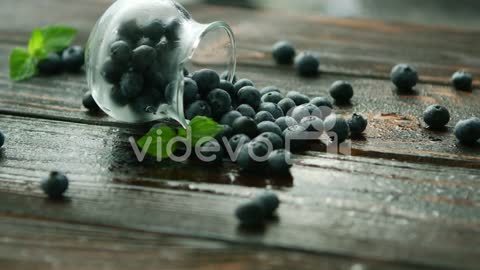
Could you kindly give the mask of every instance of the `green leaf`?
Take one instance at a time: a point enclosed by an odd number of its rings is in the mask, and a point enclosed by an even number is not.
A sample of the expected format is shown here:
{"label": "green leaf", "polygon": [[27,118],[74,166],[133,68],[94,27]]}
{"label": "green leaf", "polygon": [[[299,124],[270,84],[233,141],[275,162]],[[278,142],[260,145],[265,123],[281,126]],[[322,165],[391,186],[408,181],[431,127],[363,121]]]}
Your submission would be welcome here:
{"label": "green leaf", "polygon": [[151,130],[145,135],[137,141],[137,145],[147,152],[149,154],[153,156],[158,157],[166,158],[176,149],[177,145],[173,145],[170,152],[167,146],[168,142],[176,136],[177,136],[176,132],[171,128],[167,126],[160,126],[162,127],[155,128]]}
{"label": "green leaf", "polygon": [[33,77],[36,73],[36,60],[29,54],[27,50],[20,48],[14,48],[10,55],[10,78],[15,81],[19,81]]}
{"label": "green leaf", "polygon": [[31,37],[30,38],[28,46],[28,50],[29,54],[39,59],[41,59],[45,58],[48,54],[48,53],[44,48],[44,40],[43,35],[40,29],[35,29],[32,33]]}
{"label": "green leaf", "polygon": [[58,52],[64,49],[69,46],[73,41],[77,33],[77,30],[73,28],[64,26],[50,26],[43,28],[39,29],[43,39],[43,45],[41,46],[47,53],[52,52]]}
{"label": "green leaf", "polygon": [[[192,145],[195,146],[198,141],[203,138],[208,137],[212,138],[216,136],[220,132],[223,130],[223,126],[220,125],[213,120],[207,117],[201,116],[197,116],[189,122],[189,130],[190,128]],[[187,130],[179,129],[179,135],[184,137],[188,136]]]}

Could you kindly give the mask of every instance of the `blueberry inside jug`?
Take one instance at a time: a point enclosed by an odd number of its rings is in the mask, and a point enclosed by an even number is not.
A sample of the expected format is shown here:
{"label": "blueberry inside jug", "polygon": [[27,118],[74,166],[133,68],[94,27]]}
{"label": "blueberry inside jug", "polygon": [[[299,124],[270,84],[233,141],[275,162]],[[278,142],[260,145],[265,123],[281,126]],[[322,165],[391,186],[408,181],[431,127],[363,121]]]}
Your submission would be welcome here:
{"label": "blueberry inside jug", "polygon": [[88,44],[86,56],[87,68],[87,80],[93,97],[103,111],[114,118],[123,122],[138,123],[148,122],[165,118],[172,118],[185,126],[186,122],[183,109],[184,66],[188,61],[204,35],[209,31],[220,28],[224,29],[232,45],[229,60],[229,72],[233,75],[235,67],[235,57],[233,35],[227,24],[220,22],[206,25],[200,24],[193,20],[188,11],[179,4],[171,0],[140,0],[136,1],[118,0],[110,7],[99,20],[91,33]]}

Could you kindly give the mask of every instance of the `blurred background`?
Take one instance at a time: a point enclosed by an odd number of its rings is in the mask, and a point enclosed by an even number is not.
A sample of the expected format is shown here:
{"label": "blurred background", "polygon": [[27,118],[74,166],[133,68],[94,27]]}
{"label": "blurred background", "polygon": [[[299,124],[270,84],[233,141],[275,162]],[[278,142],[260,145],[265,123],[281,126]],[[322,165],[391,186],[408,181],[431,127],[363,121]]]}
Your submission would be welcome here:
{"label": "blurred background", "polygon": [[396,21],[417,23],[429,25],[438,25],[455,27],[459,27],[467,29],[479,29],[480,25],[480,1],[476,0],[457,0],[455,1],[447,0],[340,0],[181,0],[182,3],[187,3],[204,2],[219,5],[232,5],[253,8],[258,8],[279,9],[305,12],[308,14],[314,14],[341,17],[345,17],[368,18],[396,22]]}
{"label": "blurred background", "polygon": [[[458,28],[479,30],[480,24],[480,0],[474,0],[385,0],[177,0],[183,4],[190,5],[198,3],[207,3],[217,5],[229,5],[255,9],[265,9],[282,10],[282,13],[293,12],[308,15],[320,15],[336,17],[362,18],[394,22],[404,22]],[[114,0],[65,0],[72,7],[70,11],[55,12],[55,6],[62,0],[0,0],[0,14],[4,21],[11,21],[9,25],[0,25],[0,30],[10,31],[14,34],[31,26],[33,21],[37,25],[51,24],[51,22],[64,23],[85,29],[91,27],[96,20]],[[41,15],[48,11],[51,16],[47,17]],[[39,12],[31,13],[32,7]],[[88,19],[84,16],[93,16]],[[83,14],[79,15],[80,10]]]}
{"label": "blurred background", "polygon": [[[478,29],[480,25],[480,0],[404,0],[400,1],[386,0],[177,0],[185,5],[194,5],[198,3],[207,3],[217,5],[228,5],[253,9],[282,10],[283,13],[288,12],[309,15],[319,15],[337,17],[362,18],[392,22],[402,22],[449,27],[456,27],[466,29]],[[72,7],[70,11],[54,12],[59,0],[0,0],[0,17],[12,23],[0,25],[1,30],[14,34],[36,26],[50,24],[54,21],[60,24],[65,23],[84,29],[91,28],[96,20],[114,0],[84,0],[74,1],[68,0],[68,5]],[[49,17],[39,15],[50,13]],[[81,11],[83,18],[78,15]],[[85,14],[92,17],[85,18]]]}

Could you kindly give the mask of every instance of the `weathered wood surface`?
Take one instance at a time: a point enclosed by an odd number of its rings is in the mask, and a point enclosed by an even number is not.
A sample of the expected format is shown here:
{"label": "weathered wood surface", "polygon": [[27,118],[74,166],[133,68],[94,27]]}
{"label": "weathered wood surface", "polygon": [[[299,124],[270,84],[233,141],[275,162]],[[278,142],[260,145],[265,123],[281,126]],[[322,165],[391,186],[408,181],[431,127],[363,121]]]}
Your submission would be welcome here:
{"label": "weathered wood surface", "polygon": [[[148,127],[121,124],[103,115],[89,115],[79,104],[86,87],[82,74],[69,74],[48,78],[37,78],[21,83],[12,83],[8,78],[7,56],[11,48],[25,44],[32,28],[52,23],[72,25],[80,29],[79,43],[85,43],[90,27],[111,1],[68,1],[54,0],[32,1],[4,0],[0,9],[0,68],[0,127],[7,135],[7,143],[0,151],[0,269],[42,269],[51,268],[82,269],[182,269],[412,269],[477,269],[479,264],[480,224],[480,146],[469,148],[458,145],[450,132],[458,119],[480,115],[480,94],[477,89],[472,93],[457,92],[446,85],[452,72],[463,67],[480,77],[480,52],[475,49],[480,42],[479,31],[387,23],[368,20],[328,18],[281,11],[256,11],[234,8],[221,8],[196,4],[188,7],[199,21],[207,22],[223,18],[232,25],[237,35],[239,50],[239,76],[251,78],[259,87],[274,84],[285,90],[299,90],[313,96],[327,95],[328,86],[336,79],[350,80],[356,89],[353,106],[335,108],[344,116],[358,111],[368,116],[371,124],[364,138],[352,141],[352,156],[329,155],[313,150],[297,154],[290,179],[239,174],[238,167],[228,163],[217,169],[192,161],[184,163],[137,161],[128,142],[128,136],[140,137]],[[247,232],[239,228],[232,212],[238,204],[260,192],[265,188],[274,188],[283,200],[278,220],[259,232]],[[322,76],[308,80],[298,78],[290,68],[276,68],[267,53],[272,42],[287,37],[300,48],[319,51],[322,57]],[[412,96],[396,93],[388,79],[389,68],[398,62],[410,62],[418,67],[423,81]],[[72,180],[65,201],[53,202],[45,199],[37,187],[41,177],[56,169],[64,170]],[[436,103],[445,104],[452,112],[452,121],[443,133],[426,130],[420,120],[424,107]]]}
{"label": "weathered wood surface", "polygon": [[[225,20],[231,25],[237,36],[239,48],[239,63],[245,65],[256,65],[272,67],[273,63],[268,53],[273,43],[281,39],[291,40],[300,50],[311,50],[319,52],[322,59],[322,72],[337,73],[386,78],[394,65],[400,62],[408,62],[418,67],[422,81],[447,84],[453,72],[459,69],[465,69],[476,75],[476,85],[480,85],[480,53],[477,48],[480,44],[480,31],[440,27],[422,26],[410,24],[390,23],[365,19],[331,18],[278,10],[256,10],[198,5],[192,5],[188,8],[197,20],[205,23],[217,20]],[[111,1],[97,1],[93,0],[78,2],[73,1],[49,0],[39,2],[5,0],[5,7],[14,7],[14,10],[6,8],[0,12],[4,22],[19,21],[15,25],[7,24],[0,26],[0,40],[7,43],[23,44],[34,27],[55,23],[73,25],[81,30],[80,40],[85,41],[95,21],[109,5]],[[54,8],[63,12],[50,12]],[[17,21],[19,17],[29,19]],[[35,13],[27,13],[35,9]]]}
{"label": "weathered wood surface", "polygon": [[[480,146],[466,147],[458,144],[451,131],[457,121],[480,114],[480,91],[470,93],[456,91],[447,86],[420,84],[414,94],[402,94],[397,92],[389,81],[338,75],[325,75],[320,79],[308,80],[299,78],[290,70],[263,69],[252,67],[242,67],[238,76],[250,78],[256,82],[259,88],[269,85],[280,85],[283,91],[299,90],[311,96],[328,96],[328,88],[335,80],[342,79],[350,81],[356,90],[352,106],[336,106],[336,113],[348,116],[357,111],[368,117],[370,124],[364,138],[352,140],[352,155],[371,156],[430,162],[443,162],[447,165],[473,167],[480,168]],[[18,115],[24,115],[84,123],[125,126],[102,114],[89,114],[81,105],[81,98],[86,89],[85,79],[80,75],[65,75],[54,78],[35,78],[27,82],[13,83],[6,77],[0,75],[0,112]],[[435,104],[442,104],[452,111],[452,119],[447,130],[438,132],[426,129],[422,119],[422,114],[426,107]]]}
{"label": "weathered wood surface", "polygon": [[[186,164],[164,163],[158,164],[154,160],[138,163],[127,140],[130,135],[139,131],[132,130],[11,116],[0,116],[0,128],[10,135],[7,148],[2,149],[0,184],[0,215],[101,226],[111,226],[131,230],[173,234],[217,240],[323,254],[336,254],[386,262],[393,261],[404,264],[414,263],[427,266],[475,268],[479,252],[477,248],[480,238],[476,237],[480,226],[478,184],[479,170],[460,169],[358,158],[340,158],[312,152],[298,157],[292,172],[293,179],[266,179],[240,175],[236,167],[227,164],[219,170],[205,170],[205,165],[192,162]],[[232,212],[237,204],[259,192],[256,187],[271,186],[278,190],[283,204],[279,213],[280,221],[267,227],[265,233],[246,237],[239,232]],[[71,180],[67,201],[53,204],[44,199],[38,188],[39,178],[55,168],[61,168],[67,172]]]}
{"label": "weathered wood surface", "polygon": [[266,249],[249,245],[234,245],[222,242],[197,239],[174,237],[162,234],[95,225],[59,222],[43,220],[27,220],[22,217],[1,216],[0,225],[3,236],[0,240],[0,268],[5,269],[105,269],[202,269],[277,269],[281,268],[296,269],[301,264],[303,269],[346,269],[355,265],[367,267],[371,269],[382,269],[386,266],[390,269],[406,269],[399,266],[370,261],[353,260],[308,254],[292,251]]}

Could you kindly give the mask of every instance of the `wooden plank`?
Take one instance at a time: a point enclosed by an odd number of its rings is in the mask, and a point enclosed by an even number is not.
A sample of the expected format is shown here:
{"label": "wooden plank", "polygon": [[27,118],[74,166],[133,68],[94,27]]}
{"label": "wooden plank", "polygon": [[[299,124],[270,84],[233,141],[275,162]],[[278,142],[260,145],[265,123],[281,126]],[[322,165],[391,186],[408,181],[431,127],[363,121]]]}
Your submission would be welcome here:
{"label": "wooden plank", "polygon": [[[233,27],[237,37],[239,50],[238,59],[241,65],[256,65],[273,67],[273,61],[268,53],[273,43],[281,39],[287,39],[294,43],[300,50],[313,50],[319,52],[322,59],[322,72],[387,78],[393,65],[402,62],[409,62],[419,69],[422,81],[447,84],[454,71],[465,68],[476,76],[475,84],[480,85],[480,55],[476,47],[480,43],[479,32],[474,30],[465,30],[397,23],[387,23],[379,21],[364,19],[334,18],[281,10],[257,10],[196,4],[186,6],[200,22],[211,22],[215,20],[225,20]],[[77,27],[80,31],[79,42],[84,43],[95,21],[109,5],[110,1],[90,1],[86,4],[69,1],[52,0],[37,2],[9,0],[3,4],[6,8],[0,14],[1,20],[7,23],[0,24],[0,41],[25,44],[31,30],[36,27],[49,24],[67,24]],[[12,27],[9,23],[18,17],[28,18]],[[51,14],[52,5],[59,11]]]}
{"label": "wooden plank", "polygon": [[[5,130],[8,137],[6,146],[0,151],[0,215],[68,223],[110,227],[156,233],[164,233],[291,250],[298,250],[311,253],[413,265],[430,266],[436,268],[477,268],[480,239],[480,195],[478,191],[479,170],[450,168],[439,166],[345,157],[340,159],[327,155],[310,153],[306,156],[297,156],[290,180],[256,177],[240,174],[232,163],[213,170],[205,170],[205,165],[194,162],[180,163],[157,163],[153,160],[138,163],[127,141],[128,137],[138,131],[113,127],[95,126],[11,116],[0,116],[0,129]],[[237,223],[232,214],[235,206],[262,190],[250,186],[275,188],[282,199],[279,222],[269,225],[263,234],[246,234],[237,228]],[[53,169],[65,170],[71,179],[67,200],[58,204],[45,200],[38,188],[39,179]]]}
{"label": "wooden plank", "polygon": [[[251,67],[244,67],[237,75],[252,79],[259,88],[269,85],[281,86],[283,91],[298,90],[312,96],[328,96],[328,88],[336,80],[346,80],[351,82],[356,90],[352,106],[335,107],[337,113],[348,116],[355,112],[364,114],[371,121],[364,138],[352,140],[352,154],[362,156],[382,157],[410,161],[433,162],[442,162],[446,165],[480,168],[480,146],[466,147],[458,144],[452,133],[453,127],[459,120],[480,115],[480,91],[470,93],[454,90],[449,87],[429,84],[420,84],[414,94],[402,94],[395,91],[393,85],[388,81],[337,75],[323,75],[318,79],[302,79],[295,76],[291,70],[283,69],[270,69]],[[84,76],[67,74],[53,78],[35,78],[26,82],[14,83],[3,75],[0,68],[0,112],[8,114],[23,115],[77,122],[121,126],[127,126],[101,114],[90,114],[81,107],[81,98],[87,87]],[[447,130],[440,132],[428,130],[422,120],[422,114],[426,107],[437,103],[445,106],[452,112],[452,118]],[[0,46],[0,59],[2,54]]]}
{"label": "wooden plank", "polygon": [[156,269],[217,269],[276,269],[280,268],[297,269],[347,269],[351,267],[368,267],[368,269],[382,269],[386,266],[390,269],[407,269],[409,268],[371,261],[353,260],[315,255],[292,251],[262,248],[244,245],[235,245],[223,242],[172,236],[168,235],[135,231],[118,228],[58,222],[25,218],[2,217],[0,221],[0,268],[5,269],[49,269],[53,268],[74,269]]}

